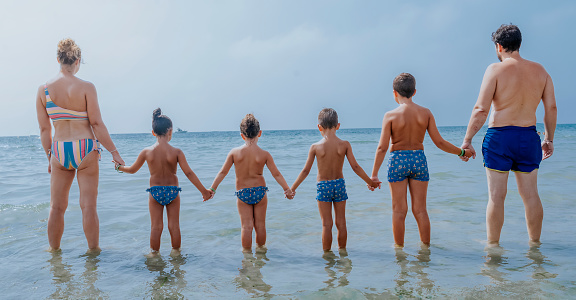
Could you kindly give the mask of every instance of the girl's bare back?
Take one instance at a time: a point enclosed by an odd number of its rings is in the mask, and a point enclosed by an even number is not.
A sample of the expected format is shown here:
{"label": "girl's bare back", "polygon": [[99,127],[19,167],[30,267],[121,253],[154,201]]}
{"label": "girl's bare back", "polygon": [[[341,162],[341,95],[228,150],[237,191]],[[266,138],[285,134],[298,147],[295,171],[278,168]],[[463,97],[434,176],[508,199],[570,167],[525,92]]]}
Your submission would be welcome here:
{"label": "girl's bare back", "polygon": [[265,186],[265,180],[263,176],[263,170],[270,154],[255,144],[251,145],[246,145],[233,149],[232,152],[233,162],[235,166],[236,182],[236,188],[239,189],[258,186]]}
{"label": "girl's bare back", "polygon": [[145,158],[149,168],[150,174],[150,186],[178,186],[178,179],[176,175],[178,160],[178,156],[181,151],[180,149],[173,147],[167,143],[158,144],[158,143],[144,150],[146,151]]}

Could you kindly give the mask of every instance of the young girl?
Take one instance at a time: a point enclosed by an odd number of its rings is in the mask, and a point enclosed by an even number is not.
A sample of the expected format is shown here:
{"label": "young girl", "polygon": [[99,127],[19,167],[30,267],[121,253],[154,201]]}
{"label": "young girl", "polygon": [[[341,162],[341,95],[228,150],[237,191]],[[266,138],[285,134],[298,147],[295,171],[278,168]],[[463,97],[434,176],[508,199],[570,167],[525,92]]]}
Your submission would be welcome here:
{"label": "young girl", "polygon": [[266,234],[265,221],[267,205],[267,199],[266,192],[268,191],[263,174],[264,165],[266,165],[275,179],[282,187],[287,198],[292,200],[293,194],[285,180],[277,168],[270,153],[260,148],[257,144],[259,138],[262,132],[260,128],[258,120],[251,114],[247,114],[240,124],[241,137],[245,141],[245,145],[232,149],[229,153],[224,164],[214,180],[210,189],[214,192],[218,186],[227,174],[232,166],[235,165],[237,197],[237,205],[241,221],[241,237],[243,250],[251,252],[252,242],[252,230],[255,229],[257,248],[263,248],[266,241]]}
{"label": "young girl", "polygon": [[160,247],[160,240],[163,228],[163,208],[166,207],[168,222],[168,227],[171,237],[173,251],[179,251],[181,244],[181,237],[179,223],[180,200],[179,193],[181,189],[178,185],[178,179],[176,175],[178,163],[186,176],[202,194],[204,200],[208,199],[212,196],[213,192],[205,188],[187,163],[184,153],[179,149],[168,144],[172,137],[172,123],[169,117],[161,114],[161,109],[157,108],[153,113],[152,134],[157,138],[157,142],[153,145],[142,150],[133,165],[129,166],[123,166],[116,163],[116,170],[132,174],[137,172],[146,161],[150,172],[150,188],[146,190],[150,192],[149,199],[149,208],[151,220],[151,225],[150,246],[153,254],[158,252]]}

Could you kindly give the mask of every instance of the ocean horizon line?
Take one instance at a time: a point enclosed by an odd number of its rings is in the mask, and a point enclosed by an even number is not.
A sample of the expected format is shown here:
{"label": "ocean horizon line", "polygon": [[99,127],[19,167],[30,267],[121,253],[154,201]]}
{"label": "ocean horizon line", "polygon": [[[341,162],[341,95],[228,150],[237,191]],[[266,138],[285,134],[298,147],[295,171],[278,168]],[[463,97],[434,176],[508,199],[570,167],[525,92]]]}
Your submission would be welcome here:
{"label": "ocean horizon line", "polygon": [[[225,133],[238,132],[238,130],[225,130],[203,131],[192,131],[184,130],[185,133],[193,133],[197,134],[206,133]],[[262,130],[263,132],[272,131],[316,131],[316,128],[309,128],[307,129],[268,129]],[[110,133],[110,135],[124,135],[151,134],[147,131],[145,132],[134,132],[114,133]],[[372,127],[374,128],[366,127],[360,127],[358,128],[340,128],[340,130],[360,130],[381,129],[381,127]],[[29,137],[39,137],[39,134],[29,134],[31,135],[26,135],[0,136],[0,138],[4,138]],[[441,126],[438,126],[438,128],[448,128],[467,127],[467,125],[445,125]],[[567,125],[576,125],[576,123],[558,123],[557,126]],[[537,126],[539,125],[543,126],[545,124],[537,122]],[[484,129],[488,127],[488,125],[484,125],[482,128]],[[174,131],[173,133],[175,134],[178,132]]]}

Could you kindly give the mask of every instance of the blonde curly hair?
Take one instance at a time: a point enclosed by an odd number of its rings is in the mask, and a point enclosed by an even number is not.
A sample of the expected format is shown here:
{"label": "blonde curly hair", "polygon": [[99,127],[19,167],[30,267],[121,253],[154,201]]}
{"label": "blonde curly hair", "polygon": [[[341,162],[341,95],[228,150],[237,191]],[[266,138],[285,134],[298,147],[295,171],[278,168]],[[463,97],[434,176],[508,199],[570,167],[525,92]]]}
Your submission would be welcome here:
{"label": "blonde curly hair", "polygon": [[74,64],[78,60],[81,58],[81,50],[79,46],[75,42],[75,41],[70,38],[62,39],[58,44],[57,55],[58,59],[61,64],[70,65]]}

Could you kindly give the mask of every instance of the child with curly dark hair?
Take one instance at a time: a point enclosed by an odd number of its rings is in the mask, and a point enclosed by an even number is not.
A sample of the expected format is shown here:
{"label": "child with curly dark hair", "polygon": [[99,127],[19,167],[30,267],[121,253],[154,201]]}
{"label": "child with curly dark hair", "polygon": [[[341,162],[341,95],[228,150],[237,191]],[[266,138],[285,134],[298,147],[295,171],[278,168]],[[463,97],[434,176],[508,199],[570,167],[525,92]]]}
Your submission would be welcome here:
{"label": "child with curly dark hair", "polygon": [[247,114],[242,121],[240,125],[241,136],[245,144],[230,151],[224,164],[214,180],[210,189],[214,192],[225,177],[233,165],[235,165],[237,206],[241,221],[241,238],[243,250],[247,252],[251,252],[252,242],[252,231],[255,230],[257,248],[264,249],[266,241],[266,234],[265,221],[267,206],[267,197],[266,192],[268,191],[263,174],[264,166],[267,166],[272,175],[284,190],[285,196],[289,199],[293,199],[293,194],[284,178],[276,166],[270,153],[260,148],[257,144],[258,140],[262,133],[258,121],[253,114]]}

